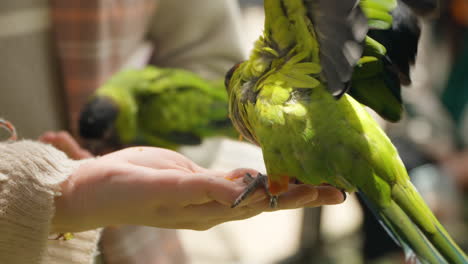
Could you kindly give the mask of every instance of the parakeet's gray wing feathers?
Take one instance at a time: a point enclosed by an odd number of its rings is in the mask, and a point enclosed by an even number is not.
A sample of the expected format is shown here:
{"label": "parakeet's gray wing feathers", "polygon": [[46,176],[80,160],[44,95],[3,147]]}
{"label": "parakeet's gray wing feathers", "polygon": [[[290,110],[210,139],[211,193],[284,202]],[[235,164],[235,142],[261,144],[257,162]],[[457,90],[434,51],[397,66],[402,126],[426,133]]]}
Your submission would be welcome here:
{"label": "parakeet's gray wing feathers", "polygon": [[308,10],[308,15],[313,23],[320,47],[320,58],[323,72],[328,84],[328,88],[333,95],[338,96],[345,92],[351,79],[354,67],[362,55],[364,40],[368,30],[367,18],[359,6],[359,0],[304,0]]}

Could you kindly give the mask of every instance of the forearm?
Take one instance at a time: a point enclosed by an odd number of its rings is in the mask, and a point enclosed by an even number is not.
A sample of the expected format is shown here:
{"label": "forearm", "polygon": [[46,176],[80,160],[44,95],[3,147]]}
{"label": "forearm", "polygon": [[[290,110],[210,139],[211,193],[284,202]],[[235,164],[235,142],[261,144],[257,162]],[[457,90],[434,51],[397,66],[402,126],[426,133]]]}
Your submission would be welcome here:
{"label": "forearm", "polygon": [[[0,233],[0,263],[54,263],[55,256],[65,256],[71,263],[79,257],[81,261],[92,259],[98,236],[97,231],[84,235],[79,235],[80,238],[74,241],[52,241],[48,239],[51,231],[51,225],[54,214],[54,198],[60,194],[59,186],[81,163],[68,159],[63,153],[47,145],[31,141],[22,141],[12,143],[0,143]],[[79,244],[81,247],[69,247],[70,243]]]}

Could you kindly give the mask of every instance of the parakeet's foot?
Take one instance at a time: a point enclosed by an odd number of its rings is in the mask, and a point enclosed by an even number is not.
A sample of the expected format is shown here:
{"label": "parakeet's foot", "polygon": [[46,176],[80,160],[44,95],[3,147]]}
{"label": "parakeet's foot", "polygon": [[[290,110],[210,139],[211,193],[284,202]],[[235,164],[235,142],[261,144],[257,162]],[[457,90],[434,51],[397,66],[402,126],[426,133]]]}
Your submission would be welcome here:
{"label": "parakeet's foot", "polygon": [[276,208],[278,207],[278,203],[279,197],[276,195],[270,195],[270,208]]}
{"label": "parakeet's foot", "polygon": [[260,173],[257,174],[257,177],[252,177],[250,173],[246,173],[243,179],[243,181],[247,184],[248,184],[244,191],[239,196],[231,206],[231,208],[234,208],[251,195],[254,191],[258,189],[259,186],[263,186],[267,194],[269,195],[270,199],[270,207],[272,208],[276,208],[278,203],[278,196],[275,196],[271,195],[268,189],[268,178],[267,176]]}

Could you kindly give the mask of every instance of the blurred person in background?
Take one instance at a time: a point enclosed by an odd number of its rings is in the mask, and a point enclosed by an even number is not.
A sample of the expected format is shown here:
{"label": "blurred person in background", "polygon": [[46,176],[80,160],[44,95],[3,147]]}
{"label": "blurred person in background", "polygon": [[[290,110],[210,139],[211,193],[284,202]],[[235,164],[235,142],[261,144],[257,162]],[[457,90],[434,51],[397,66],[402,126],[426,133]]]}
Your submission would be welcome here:
{"label": "blurred person in background", "polygon": [[[238,7],[235,1],[202,0],[195,3],[179,0],[144,0],[128,1],[124,0],[98,1],[83,0],[69,1],[1,1],[1,50],[3,61],[0,70],[0,77],[3,83],[0,101],[2,114],[15,124],[21,136],[33,139],[48,130],[74,129],[77,123],[77,115],[90,94],[113,74],[126,67],[138,67],[149,63],[162,67],[182,68],[195,72],[208,79],[220,79],[231,66],[244,58],[245,54],[241,47],[239,36]],[[35,116],[30,113],[42,113]]]}

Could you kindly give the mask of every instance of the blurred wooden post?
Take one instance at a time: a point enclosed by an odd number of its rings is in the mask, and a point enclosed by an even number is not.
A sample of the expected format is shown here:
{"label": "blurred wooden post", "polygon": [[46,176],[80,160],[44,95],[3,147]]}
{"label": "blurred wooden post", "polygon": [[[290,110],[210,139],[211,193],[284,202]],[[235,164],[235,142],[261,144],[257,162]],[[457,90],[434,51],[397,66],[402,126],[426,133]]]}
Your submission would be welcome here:
{"label": "blurred wooden post", "polygon": [[315,208],[305,208],[303,213],[303,217],[301,231],[300,243],[298,251],[293,255],[277,263],[282,264],[292,264],[315,263],[324,263],[320,261],[324,259],[323,248],[323,243],[320,231],[321,219],[321,214],[322,210],[320,206]]}

